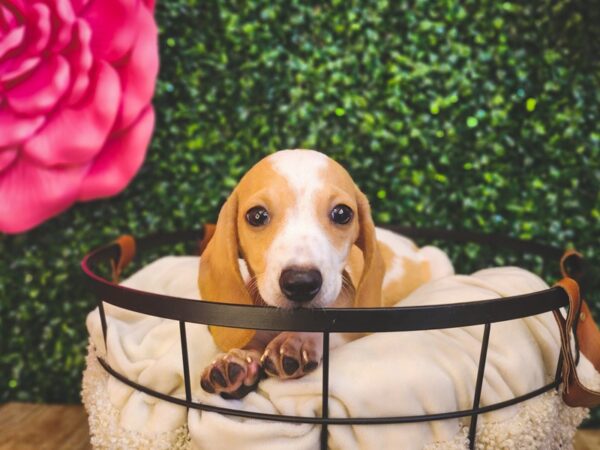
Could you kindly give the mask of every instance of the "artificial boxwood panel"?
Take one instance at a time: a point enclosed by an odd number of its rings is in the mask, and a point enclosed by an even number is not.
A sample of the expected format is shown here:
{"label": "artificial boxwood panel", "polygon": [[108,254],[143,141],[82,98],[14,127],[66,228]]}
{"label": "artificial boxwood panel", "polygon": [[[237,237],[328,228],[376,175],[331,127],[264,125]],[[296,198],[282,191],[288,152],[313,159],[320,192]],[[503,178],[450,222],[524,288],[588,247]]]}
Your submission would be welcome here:
{"label": "artificial boxwood panel", "polygon": [[[192,227],[204,221],[214,221],[220,205],[242,174],[257,160],[275,149],[303,147],[324,150],[346,166],[371,200],[377,222],[458,228],[494,232],[579,248],[596,266],[600,261],[597,238],[600,234],[600,47],[600,12],[587,1],[488,2],[442,1],[349,1],[317,2],[270,0],[246,2],[208,2],[192,0],[158,1],[157,18],[161,28],[162,67],[155,102],[158,118],[153,144],[140,174],[120,196],[77,206],[27,234],[0,237],[0,401],[19,400],[54,402],[78,401],[86,340],[84,317],[94,304],[77,266],[84,252],[125,232],[138,234]],[[477,249],[452,251],[459,270],[481,267]]]}

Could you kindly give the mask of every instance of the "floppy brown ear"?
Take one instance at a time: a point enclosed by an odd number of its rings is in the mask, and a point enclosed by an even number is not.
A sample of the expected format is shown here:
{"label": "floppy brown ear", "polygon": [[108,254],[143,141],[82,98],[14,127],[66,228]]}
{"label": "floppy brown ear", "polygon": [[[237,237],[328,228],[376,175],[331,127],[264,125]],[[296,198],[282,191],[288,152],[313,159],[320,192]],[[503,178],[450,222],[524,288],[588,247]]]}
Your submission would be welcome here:
{"label": "floppy brown ear", "polygon": [[[239,268],[239,257],[237,223],[237,195],[234,191],[220,211],[214,234],[208,243],[201,257],[199,276],[199,288],[202,299],[209,301],[231,303],[246,305],[253,305],[252,299],[247,289]],[[224,351],[234,348],[243,348],[252,338],[256,334],[254,330],[237,329],[215,326],[208,326],[218,347]]]}
{"label": "floppy brown ear", "polygon": [[380,307],[382,304],[382,287],[385,271],[385,265],[376,239],[375,228],[371,215],[371,210],[366,196],[357,188],[357,198],[359,227],[359,233],[356,244],[362,251],[363,255],[363,271],[356,292],[354,305],[357,307]]}

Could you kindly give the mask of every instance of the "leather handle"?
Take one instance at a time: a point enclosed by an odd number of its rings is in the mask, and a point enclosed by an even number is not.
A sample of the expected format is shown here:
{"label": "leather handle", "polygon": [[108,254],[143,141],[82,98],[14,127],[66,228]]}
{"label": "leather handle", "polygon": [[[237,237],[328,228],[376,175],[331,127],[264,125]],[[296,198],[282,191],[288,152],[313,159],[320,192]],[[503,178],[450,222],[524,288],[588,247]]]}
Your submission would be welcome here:
{"label": "leather handle", "polygon": [[561,273],[563,278],[572,278],[576,280],[580,281],[583,274],[583,256],[577,250],[573,249],[567,249],[563,254],[560,260],[560,267]]}
{"label": "leather handle", "polygon": [[562,396],[565,403],[570,406],[577,407],[594,407],[600,405],[600,392],[589,389],[582,384],[577,373],[578,354],[574,357],[571,347],[571,338],[575,335],[576,343],[576,351],[583,353],[588,360],[592,363],[597,371],[600,367],[600,331],[595,323],[588,306],[581,296],[579,285],[570,275],[578,276],[574,273],[579,270],[568,270],[567,261],[575,262],[577,268],[581,267],[581,255],[573,250],[568,250],[561,259],[561,271],[563,278],[555,284],[566,292],[569,299],[569,309],[566,319],[558,311],[554,311],[554,315],[560,330],[563,361],[562,373],[563,377],[563,389]]}
{"label": "leather handle", "polygon": [[216,224],[206,223],[203,227],[203,237],[199,245],[199,251],[200,255],[203,253],[214,234],[216,230]]}
{"label": "leather handle", "polygon": [[[135,238],[131,235],[123,235],[114,241],[119,247],[119,256],[117,260],[111,260],[112,276],[112,281],[115,283],[119,283],[122,272],[134,258],[136,251],[136,243]],[[202,253],[208,244],[214,234],[216,226],[213,224],[205,224],[203,228],[203,238],[199,244],[199,253]]]}
{"label": "leather handle", "polygon": [[134,258],[136,250],[136,243],[134,237],[130,235],[123,235],[114,241],[119,246],[120,252],[119,257],[117,261],[111,259],[112,275],[112,279],[113,283],[119,283],[121,274],[125,268]]}

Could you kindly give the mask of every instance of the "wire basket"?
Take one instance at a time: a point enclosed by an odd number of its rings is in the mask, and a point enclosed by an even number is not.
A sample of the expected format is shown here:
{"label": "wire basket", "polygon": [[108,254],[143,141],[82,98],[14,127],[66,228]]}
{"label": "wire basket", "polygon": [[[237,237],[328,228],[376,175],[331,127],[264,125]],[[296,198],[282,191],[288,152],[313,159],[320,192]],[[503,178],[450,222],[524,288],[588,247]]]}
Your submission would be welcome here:
{"label": "wire basket", "polygon": [[[103,304],[107,303],[135,312],[179,322],[185,392],[185,399],[167,395],[132,381],[111,367],[104,358],[98,356],[99,363],[111,375],[132,388],[159,399],[189,408],[248,418],[294,423],[316,424],[321,426],[321,449],[327,449],[328,426],[398,424],[470,417],[469,444],[471,449],[475,447],[478,415],[514,405],[559,387],[562,381],[562,352],[559,357],[556,374],[553,381],[526,394],[504,401],[482,407],[480,403],[490,331],[493,323],[523,318],[559,309],[569,305],[568,295],[558,286],[543,291],[491,300],[416,307],[301,309],[291,311],[269,307],[249,306],[193,300],[151,293],[125,287],[117,284],[118,275],[135,251],[125,249],[122,241],[116,241],[87,253],[82,261],[81,266],[97,298],[104,340],[106,344],[106,319]],[[333,418],[328,415],[330,363],[329,346],[330,333],[351,332],[363,333],[398,332],[464,327],[483,324],[484,328],[472,407],[466,410],[411,416]],[[321,393],[322,417],[310,417],[259,413],[209,405],[192,401],[186,323],[212,325],[259,330],[319,332],[323,334],[322,389]],[[388,227],[411,238],[435,239],[464,244],[470,242],[537,255],[552,261],[559,260],[563,250],[551,246],[504,236],[461,231],[399,227]],[[159,246],[186,243],[201,243],[205,234],[203,230],[189,231],[154,235],[132,241],[137,252],[147,252]],[[113,282],[100,274],[101,263],[111,263],[113,270]]]}

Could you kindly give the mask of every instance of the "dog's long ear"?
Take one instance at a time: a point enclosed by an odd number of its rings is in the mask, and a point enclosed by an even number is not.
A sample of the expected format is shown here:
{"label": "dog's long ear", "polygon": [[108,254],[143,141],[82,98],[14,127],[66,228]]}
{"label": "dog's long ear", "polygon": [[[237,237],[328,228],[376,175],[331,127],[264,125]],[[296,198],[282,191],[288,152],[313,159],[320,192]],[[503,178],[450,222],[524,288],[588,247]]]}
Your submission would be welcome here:
{"label": "dog's long ear", "polygon": [[380,307],[382,304],[382,287],[385,270],[384,262],[380,252],[375,233],[375,227],[371,215],[371,210],[366,196],[356,187],[357,195],[358,214],[359,224],[359,233],[356,244],[362,251],[363,255],[363,271],[356,292],[354,305],[357,307]]}
{"label": "dog's long ear", "polygon": [[[214,233],[201,256],[199,275],[199,288],[202,300],[249,305],[253,304],[252,299],[247,289],[239,268],[239,255],[237,225],[237,195],[234,191],[223,206],[220,212]],[[255,331],[214,326],[210,326],[209,328],[218,347],[224,351],[228,351],[232,348],[242,348],[254,337]]]}

